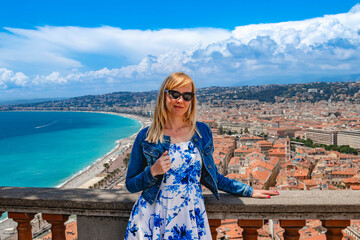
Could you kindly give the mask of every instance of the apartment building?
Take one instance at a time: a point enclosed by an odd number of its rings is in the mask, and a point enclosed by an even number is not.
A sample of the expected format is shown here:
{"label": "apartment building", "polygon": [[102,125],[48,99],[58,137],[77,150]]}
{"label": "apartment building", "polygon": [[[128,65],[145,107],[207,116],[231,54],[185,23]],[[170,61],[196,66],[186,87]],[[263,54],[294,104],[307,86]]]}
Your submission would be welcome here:
{"label": "apartment building", "polygon": [[323,144],[328,145],[337,145],[337,131],[332,131],[316,129],[307,129],[306,132],[306,139],[310,139],[315,143]]}
{"label": "apartment building", "polygon": [[344,145],[348,145],[353,148],[360,150],[360,131],[339,131],[337,134],[337,142],[339,146]]}
{"label": "apartment building", "polygon": [[297,128],[279,127],[271,127],[267,129],[267,131],[268,135],[276,138],[295,137],[295,132],[302,130],[300,129],[302,128]]}

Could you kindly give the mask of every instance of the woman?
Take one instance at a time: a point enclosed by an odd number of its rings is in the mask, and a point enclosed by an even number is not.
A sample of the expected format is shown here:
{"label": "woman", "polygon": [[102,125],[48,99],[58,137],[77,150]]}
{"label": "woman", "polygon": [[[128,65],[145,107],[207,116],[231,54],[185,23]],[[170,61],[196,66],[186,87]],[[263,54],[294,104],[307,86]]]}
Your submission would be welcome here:
{"label": "woman", "polygon": [[143,191],[132,211],[128,225],[125,239],[211,239],[211,235],[205,209],[201,185],[202,184],[212,191],[215,196],[219,199],[218,189],[241,196],[263,198],[279,194],[275,191],[255,190],[249,186],[240,182],[229,179],[218,173],[212,155],[214,149],[211,130],[206,124],[195,121],[196,99],[194,82],[189,76],[183,73],[173,73],[165,79],[161,86],[154,114],[154,119],[150,127],[142,129],[134,142],[126,178],[126,187],[131,192]]}

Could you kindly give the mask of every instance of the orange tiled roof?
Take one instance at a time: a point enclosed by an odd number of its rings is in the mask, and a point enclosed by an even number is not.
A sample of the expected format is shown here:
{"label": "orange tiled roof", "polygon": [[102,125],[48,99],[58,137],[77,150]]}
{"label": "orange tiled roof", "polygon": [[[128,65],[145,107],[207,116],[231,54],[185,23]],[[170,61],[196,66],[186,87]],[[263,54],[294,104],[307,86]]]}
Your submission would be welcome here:
{"label": "orange tiled roof", "polygon": [[231,161],[229,162],[228,166],[233,165],[239,165],[240,162],[242,158],[238,157],[233,157],[229,160]]}
{"label": "orange tiled roof", "polygon": [[251,148],[247,149],[235,149],[234,152],[239,153],[249,153],[256,152],[260,152],[260,149],[253,148],[249,149]]}
{"label": "orange tiled roof", "polygon": [[260,160],[256,160],[258,161],[255,161],[250,164],[252,168],[260,167],[267,170],[271,171],[274,167],[274,165],[269,162],[267,162]]}
{"label": "orange tiled roof", "polygon": [[222,161],[222,159],[217,156],[214,156],[214,163],[216,164],[220,164]]}
{"label": "orange tiled roof", "polygon": [[332,171],[332,174],[341,175],[355,175],[357,174],[355,169],[351,169],[347,168],[349,169],[344,169],[336,171]]}
{"label": "orange tiled roof", "polygon": [[263,138],[256,136],[251,136],[249,137],[241,137],[240,140],[254,140],[259,139],[257,140],[262,140]]}
{"label": "orange tiled roof", "polygon": [[223,223],[223,220],[221,225],[219,228],[220,232],[222,232],[229,236],[229,238],[234,240],[237,239],[241,240],[241,232],[242,232],[241,228],[237,225],[237,221],[236,220],[231,222],[225,223]]}
{"label": "orange tiled roof", "polygon": [[295,171],[294,176],[295,177],[303,177],[308,175],[309,171],[308,169],[302,169],[304,170],[299,170]]}
{"label": "orange tiled roof", "polygon": [[234,174],[228,174],[225,176],[231,179],[237,179],[246,180],[247,176],[246,174],[238,174],[232,173]]}
{"label": "orange tiled roof", "polygon": [[274,144],[273,147],[274,148],[285,148],[285,144],[283,143],[276,143],[278,144]]}
{"label": "orange tiled roof", "polygon": [[342,179],[342,182],[346,183],[350,183],[348,184],[353,183],[359,183],[360,185],[360,181],[359,176],[354,177],[350,178]]}
{"label": "orange tiled roof", "polygon": [[342,154],[340,154],[339,158],[340,156],[340,158],[355,159],[358,157],[354,155]]}
{"label": "orange tiled roof", "polygon": [[277,149],[269,149],[269,151],[268,151],[270,155],[284,155],[287,153],[283,150]]}
{"label": "orange tiled roof", "polygon": [[307,179],[303,180],[303,181],[306,186],[317,186],[318,185],[316,181],[313,179]]}
{"label": "orange tiled roof", "polygon": [[256,142],[257,145],[271,145],[272,147],[272,143],[268,141],[264,140]]}
{"label": "orange tiled roof", "polygon": [[279,160],[279,159],[280,158],[276,157],[271,156],[270,159],[270,163],[269,161],[270,164],[275,166],[276,164]]}

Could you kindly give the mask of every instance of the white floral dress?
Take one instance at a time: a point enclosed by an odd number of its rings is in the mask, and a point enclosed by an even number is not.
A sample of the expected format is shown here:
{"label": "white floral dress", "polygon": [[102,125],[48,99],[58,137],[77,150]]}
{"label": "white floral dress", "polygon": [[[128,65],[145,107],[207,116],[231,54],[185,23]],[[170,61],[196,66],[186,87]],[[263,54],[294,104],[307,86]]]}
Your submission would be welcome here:
{"label": "white floral dress", "polygon": [[170,145],[169,154],[171,159],[172,165],[170,170],[164,174],[157,200],[152,205],[147,202],[140,196],[133,208],[127,228],[125,239],[156,239],[175,240],[186,239],[191,240],[196,239],[207,240],[211,240],[211,234],[205,209],[200,182],[200,178],[202,162],[198,150],[191,141],[179,143]]}

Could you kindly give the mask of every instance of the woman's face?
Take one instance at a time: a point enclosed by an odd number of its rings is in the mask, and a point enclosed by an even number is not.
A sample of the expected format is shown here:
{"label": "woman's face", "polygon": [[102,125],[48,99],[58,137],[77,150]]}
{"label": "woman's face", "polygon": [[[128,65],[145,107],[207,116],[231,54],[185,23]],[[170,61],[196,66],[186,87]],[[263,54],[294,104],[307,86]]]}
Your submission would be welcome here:
{"label": "woman's face", "polygon": [[[173,99],[170,95],[169,93],[164,93],[166,94],[165,99],[166,97],[166,107],[167,113],[172,115],[179,116],[183,116],[188,110],[190,106],[191,102],[192,101],[185,101],[183,98],[183,96],[181,96],[177,99]],[[188,86],[171,89],[181,93],[190,92],[192,92],[192,87],[193,86],[189,85]]]}

